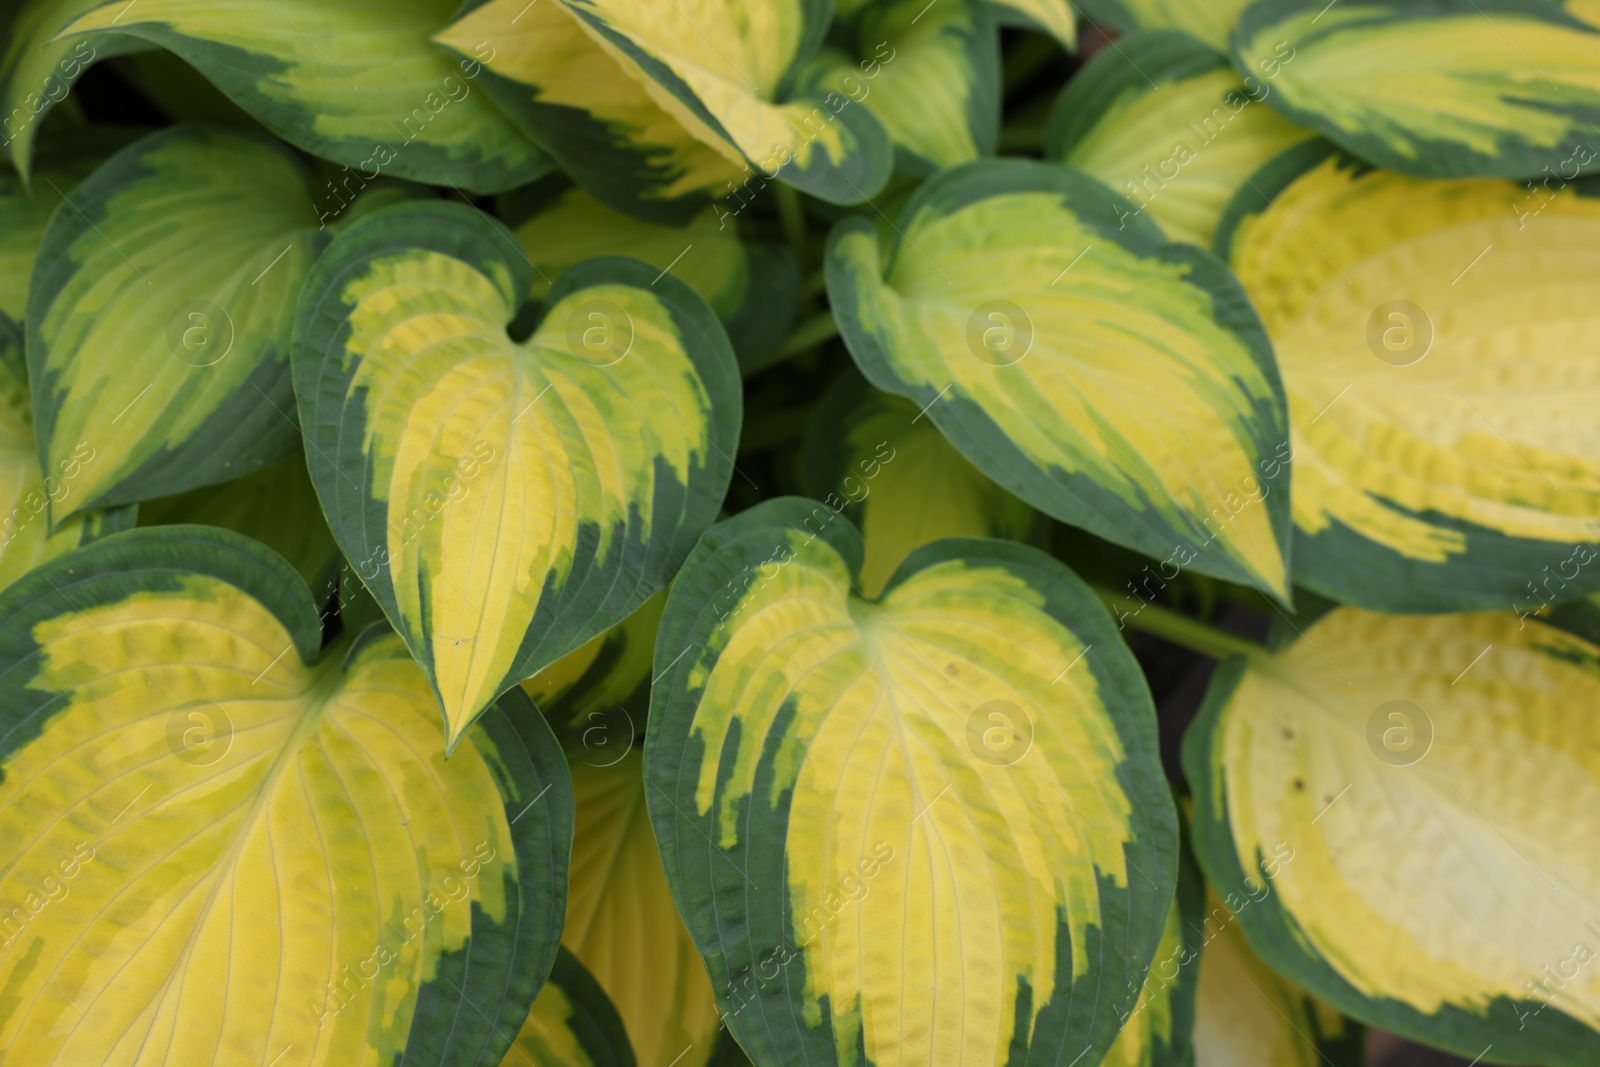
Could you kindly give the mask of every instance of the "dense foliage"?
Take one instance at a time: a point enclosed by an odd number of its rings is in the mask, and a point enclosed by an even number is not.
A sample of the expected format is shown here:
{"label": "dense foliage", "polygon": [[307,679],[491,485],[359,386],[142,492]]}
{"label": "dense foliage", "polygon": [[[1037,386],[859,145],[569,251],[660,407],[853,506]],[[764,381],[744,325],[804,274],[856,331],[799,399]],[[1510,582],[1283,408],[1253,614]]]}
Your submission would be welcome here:
{"label": "dense foliage", "polygon": [[1591,1067],[1600,1054],[1600,178],[1600,3],[1588,0],[1089,0],[714,0],[5,0],[0,35],[0,509],[0,1063],[866,1067],[1264,1067],[1362,1064],[1367,1026],[1485,1063]]}

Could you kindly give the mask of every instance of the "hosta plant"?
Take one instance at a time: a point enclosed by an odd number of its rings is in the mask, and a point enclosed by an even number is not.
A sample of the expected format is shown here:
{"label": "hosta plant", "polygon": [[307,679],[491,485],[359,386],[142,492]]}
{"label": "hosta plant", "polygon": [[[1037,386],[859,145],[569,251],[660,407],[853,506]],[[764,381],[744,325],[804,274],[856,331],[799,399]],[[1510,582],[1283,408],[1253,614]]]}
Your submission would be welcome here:
{"label": "hosta plant", "polygon": [[1589,1067],[1600,1045],[1600,176],[1600,4],[1583,0],[571,0],[13,0],[0,15],[0,1059],[0,1063],[596,1067],[1267,1067],[1388,1063],[1402,1041],[1487,1064]]}

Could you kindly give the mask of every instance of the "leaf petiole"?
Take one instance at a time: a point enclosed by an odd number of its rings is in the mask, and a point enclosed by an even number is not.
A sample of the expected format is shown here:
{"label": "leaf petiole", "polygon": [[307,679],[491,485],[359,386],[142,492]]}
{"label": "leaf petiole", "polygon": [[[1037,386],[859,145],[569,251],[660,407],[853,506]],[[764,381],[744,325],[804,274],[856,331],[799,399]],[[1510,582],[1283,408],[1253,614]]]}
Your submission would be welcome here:
{"label": "leaf petiole", "polygon": [[800,353],[821,344],[837,335],[839,330],[837,321],[831,312],[823,312],[805,321],[792,332],[784,343],[780,351],[780,359]]}
{"label": "leaf petiole", "polygon": [[1182,614],[1141,600],[1096,587],[1094,591],[1112,611],[1120,629],[1131,629],[1161,638],[1179,646],[1219,660],[1225,660],[1237,655],[1256,656],[1268,654],[1265,646]]}

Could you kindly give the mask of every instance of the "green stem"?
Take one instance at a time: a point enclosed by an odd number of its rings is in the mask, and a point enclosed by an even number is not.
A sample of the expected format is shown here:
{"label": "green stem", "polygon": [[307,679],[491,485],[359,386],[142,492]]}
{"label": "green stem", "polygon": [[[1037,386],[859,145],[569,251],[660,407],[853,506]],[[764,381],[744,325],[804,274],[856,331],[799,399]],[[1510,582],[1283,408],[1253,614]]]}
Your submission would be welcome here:
{"label": "green stem", "polygon": [[806,260],[806,230],[803,208],[797,191],[786,184],[773,184],[773,188],[779,222],[787,242],[791,247],[799,262],[803,264]]}
{"label": "green stem", "polygon": [[1117,617],[1119,628],[1125,627],[1159,637],[1179,646],[1219,660],[1224,660],[1238,655],[1253,656],[1266,654],[1265,647],[1252,640],[1232,634],[1190,617],[1135,598],[1096,588],[1095,592]]}
{"label": "green stem", "polygon": [[804,322],[791,333],[784,343],[778,358],[786,358],[814,347],[838,335],[838,324],[831,312],[824,312]]}

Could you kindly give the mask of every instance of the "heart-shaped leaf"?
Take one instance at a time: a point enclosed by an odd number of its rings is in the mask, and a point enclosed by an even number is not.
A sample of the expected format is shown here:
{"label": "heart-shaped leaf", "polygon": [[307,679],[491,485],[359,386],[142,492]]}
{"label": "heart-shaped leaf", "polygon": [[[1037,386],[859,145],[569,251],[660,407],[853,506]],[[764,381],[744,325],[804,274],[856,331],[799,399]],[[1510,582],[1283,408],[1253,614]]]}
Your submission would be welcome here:
{"label": "heart-shaped leaf", "polygon": [[1295,581],[1319,593],[1376,610],[1414,612],[1540,607],[1600,589],[1600,492],[1600,439],[1593,413],[1600,408],[1600,309],[1591,284],[1600,262],[1600,181],[1555,179],[1530,189],[1513,182],[1420,180],[1369,168],[1317,142],[1294,148],[1250,181],[1219,225],[1219,242],[1271,334],[1289,399],[1294,467]]}
{"label": "heart-shaped leaf", "polygon": [[1155,226],[1099,183],[1069,168],[1022,160],[990,160],[945,171],[922,187],[904,210],[887,252],[869,221],[849,218],[835,228],[828,251],[827,289],[846,344],[869,382],[910,399],[972,463],[1001,486],[1048,514],[1161,560],[1286,596],[1289,511],[1286,409],[1267,337],[1237,282],[1215,258],[1195,247],[1167,243]]}
{"label": "heart-shaped leaf", "polygon": [[1254,898],[1237,916],[1251,943],[1275,970],[1359,1020],[1460,1054],[1549,1067],[1579,1067],[1600,1057],[1600,994],[1583,973],[1599,939],[1600,855],[1593,847],[1600,791],[1600,647],[1515,613],[1405,617],[1341,608],[1304,627],[1303,637],[1274,654],[1235,658],[1218,670],[1199,716],[1185,737],[1184,766],[1195,795],[1195,846],[1210,883]]}
{"label": "heart-shaped leaf", "polygon": [[195,525],[119,533],[46,564],[0,594],[0,967],[0,1048],[25,1063],[215,1063],[292,1056],[309,1063],[409,1062],[456,1066],[499,1061],[555,958],[571,837],[572,801],[565,763],[551,733],[520,693],[485,715],[447,760],[434,697],[400,640],[380,626],[318,654],[321,630],[305,585],[283,558],[237,534]]}
{"label": "heart-shaped leaf", "polygon": [[51,471],[87,445],[97,457],[77,478],[77,493],[50,506],[52,525],[87,510],[163,496],[241,476],[293,451],[297,439],[289,363],[289,340],[300,286],[321,243],[304,166],[289,149],[264,137],[211,127],[183,125],[156,132],[115,154],[58,207],[41,243],[28,300],[27,352],[40,461]]}
{"label": "heart-shaped leaf", "polygon": [[727,486],[742,411],[738,369],[725,335],[707,304],[681,281],[633,259],[593,259],[567,272],[550,291],[542,320],[524,343],[506,333],[532,284],[532,272],[509,230],[466,205],[431,202],[392,206],[358,221],[330,245],[307,281],[295,335],[295,385],[313,480],[337,541],[413,651],[441,698],[450,745],[494,698],[621,620],[666,583],[718,509]]}
{"label": "heart-shaped leaf", "polygon": [[677,905],[704,957],[728,1025],[757,1064],[999,1063],[1037,1056],[1098,1063],[1136,997],[1173,897],[1178,840],[1172,804],[1157,758],[1154,715],[1139,669],[1096,597],[1061,565],[1035,549],[1000,541],[946,539],[912,554],[876,602],[853,594],[862,548],[855,530],[821,503],[783,497],[757,506],[709,530],[674,584],[662,622],[646,752],[650,812]]}

